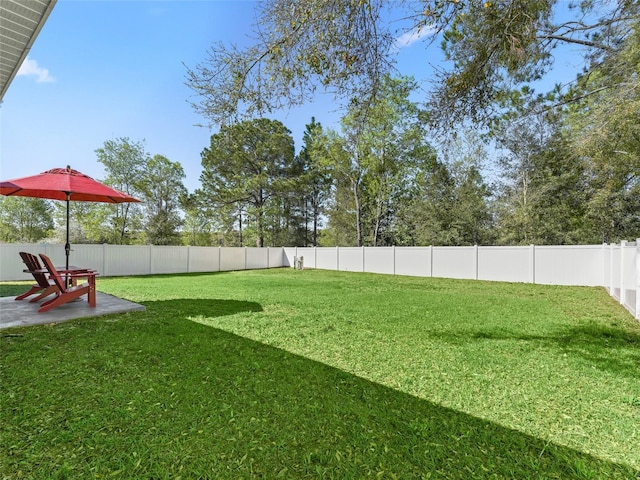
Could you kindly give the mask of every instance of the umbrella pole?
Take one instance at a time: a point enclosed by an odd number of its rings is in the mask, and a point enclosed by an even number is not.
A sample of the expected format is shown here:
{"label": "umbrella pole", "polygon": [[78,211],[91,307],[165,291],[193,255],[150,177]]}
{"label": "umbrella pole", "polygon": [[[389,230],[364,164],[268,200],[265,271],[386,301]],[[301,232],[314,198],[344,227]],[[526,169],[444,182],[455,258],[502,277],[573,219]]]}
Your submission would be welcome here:
{"label": "umbrella pole", "polygon": [[[69,242],[70,232],[69,222],[70,218],[70,211],[69,213],[70,205],[70,192],[66,192],[66,237],[65,250],[66,258],[65,269],[68,270],[69,268],[69,259],[71,247]],[[69,284],[69,278],[70,277],[66,276],[65,280],[65,284],[68,288]]]}

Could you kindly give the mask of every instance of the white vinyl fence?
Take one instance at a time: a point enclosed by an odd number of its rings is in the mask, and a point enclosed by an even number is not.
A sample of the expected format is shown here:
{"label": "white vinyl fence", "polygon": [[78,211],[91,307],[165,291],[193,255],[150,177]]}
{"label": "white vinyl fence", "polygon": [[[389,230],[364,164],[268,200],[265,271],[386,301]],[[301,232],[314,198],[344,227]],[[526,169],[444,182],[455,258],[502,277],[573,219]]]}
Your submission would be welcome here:
{"label": "white vinyl fence", "polygon": [[486,246],[452,247],[349,247],[318,248],[284,247],[285,266],[293,266],[302,258],[304,267],[333,270],[419,276],[531,283],[555,285],[602,286],[640,321],[640,239],[635,242],[623,242],[617,245],[557,246],[522,246],[504,247]]}
{"label": "white vinyl fence", "polygon": [[[224,271],[271,268],[283,266],[283,248],[201,247],[185,246],[91,245],[83,245],[73,244],[70,258],[70,265],[93,268],[99,271],[100,276],[115,276]],[[64,246],[57,244],[0,244],[0,281],[32,279],[31,275],[23,272],[24,267],[18,252],[24,251],[36,254],[43,253],[49,256],[56,266],[65,264]]]}
{"label": "white vinyl fence", "polygon": [[[136,275],[223,271],[272,268],[295,265],[302,256],[305,268],[389,274],[562,285],[602,286],[640,321],[640,238],[636,241],[610,245],[566,246],[524,246],[506,247],[484,246],[456,247],[352,247],[317,248],[286,247],[282,248],[151,246],[73,245],[70,260],[71,265],[95,268],[104,276]],[[22,272],[24,268],[18,252],[43,253],[51,257],[56,265],[65,265],[64,245],[52,244],[0,244],[0,281],[27,280],[32,277]]]}

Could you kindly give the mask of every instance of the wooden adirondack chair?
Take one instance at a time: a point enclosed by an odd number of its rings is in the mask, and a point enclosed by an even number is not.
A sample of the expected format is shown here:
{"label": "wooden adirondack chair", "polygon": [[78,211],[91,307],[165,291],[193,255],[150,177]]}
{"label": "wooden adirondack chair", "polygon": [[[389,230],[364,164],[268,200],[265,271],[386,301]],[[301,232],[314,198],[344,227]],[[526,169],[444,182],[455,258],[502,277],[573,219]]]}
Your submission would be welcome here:
{"label": "wooden adirondack chair", "polygon": [[39,313],[45,312],[59,306],[69,302],[87,293],[88,301],[90,307],[96,307],[96,299],[95,278],[98,274],[95,270],[68,270],[63,271],[65,277],[72,279],[82,278],[86,278],[88,282],[77,285],[67,286],[67,282],[63,278],[60,272],[56,269],[48,256],[39,254],[51,278],[54,282],[56,286],[56,297],[50,300],[45,301],[38,310]]}
{"label": "wooden adirondack chair", "polygon": [[46,271],[42,266],[37,256],[26,252],[19,252],[21,257],[28,270],[33,276],[37,283],[31,287],[28,291],[16,297],[15,300],[22,300],[34,294],[39,293],[39,295],[29,301],[32,302],[36,302],[58,291],[58,289],[53,280],[47,278]]}

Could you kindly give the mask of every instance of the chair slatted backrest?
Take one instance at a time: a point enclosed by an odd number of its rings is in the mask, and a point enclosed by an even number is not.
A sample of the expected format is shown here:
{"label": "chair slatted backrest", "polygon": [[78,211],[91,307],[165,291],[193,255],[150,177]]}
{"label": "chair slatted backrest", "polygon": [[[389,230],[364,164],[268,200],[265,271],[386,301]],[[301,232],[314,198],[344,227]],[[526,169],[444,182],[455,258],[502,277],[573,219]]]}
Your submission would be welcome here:
{"label": "chair slatted backrest", "polygon": [[49,287],[49,282],[45,273],[37,272],[37,271],[42,269],[42,265],[40,263],[37,256],[34,255],[27,252],[19,252],[20,255],[23,261],[27,268],[33,276],[39,286],[44,287],[44,288]]}
{"label": "chair slatted backrest", "polygon": [[53,279],[56,285],[62,293],[68,289],[65,287],[65,283],[53,264],[49,257],[44,254],[40,254],[40,256],[45,265],[45,266],[49,273],[51,279]]}

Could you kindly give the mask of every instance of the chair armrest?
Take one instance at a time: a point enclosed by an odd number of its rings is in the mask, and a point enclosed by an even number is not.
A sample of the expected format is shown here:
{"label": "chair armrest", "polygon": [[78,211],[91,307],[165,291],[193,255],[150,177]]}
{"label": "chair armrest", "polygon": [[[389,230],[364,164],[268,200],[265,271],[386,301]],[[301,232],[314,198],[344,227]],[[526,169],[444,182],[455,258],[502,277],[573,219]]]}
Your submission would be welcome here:
{"label": "chair armrest", "polygon": [[97,270],[91,269],[56,269],[59,274],[71,275],[78,274],[90,274],[97,273]]}
{"label": "chair armrest", "polygon": [[59,274],[64,276],[73,278],[74,277],[79,277],[96,276],[100,275],[98,274],[100,273],[94,270],[82,270],[80,271],[77,270],[73,271],[58,271]]}

